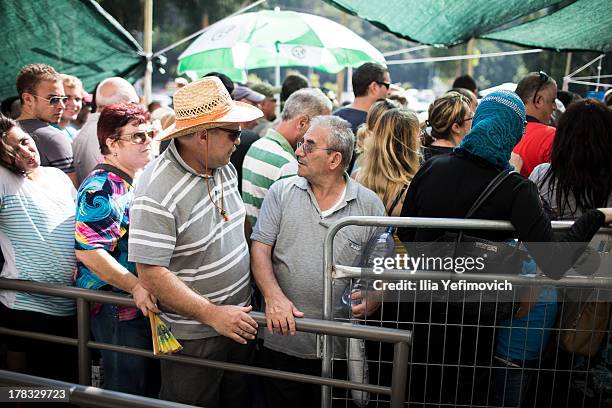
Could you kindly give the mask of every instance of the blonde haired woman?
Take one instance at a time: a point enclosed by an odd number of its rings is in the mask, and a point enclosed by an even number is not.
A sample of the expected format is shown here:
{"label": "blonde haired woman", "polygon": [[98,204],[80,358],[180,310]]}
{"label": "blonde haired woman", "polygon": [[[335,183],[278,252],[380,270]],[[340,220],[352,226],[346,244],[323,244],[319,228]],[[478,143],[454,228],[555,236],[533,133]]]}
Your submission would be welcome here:
{"label": "blonde haired woman", "polygon": [[437,99],[430,105],[429,112],[429,116],[425,126],[431,127],[431,135],[425,134],[423,143],[425,147],[423,149],[425,160],[437,155],[450,153],[462,141],[464,137],[471,129],[473,114],[470,108],[470,100],[463,95],[454,91],[452,91]]}
{"label": "blonde haired woman", "polygon": [[396,103],[389,99],[381,99],[372,105],[368,112],[365,123],[360,126],[356,133],[356,144],[355,153],[357,157],[356,162],[351,174],[352,178],[356,178],[358,171],[361,166],[362,156],[363,156],[365,140],[369,138],[372,134],[372,131],[376,123],[383,113],[391,109],[400,107]]}
{"label": "blonde haired woman", "polygon": [[419,124],[417,116],[413,112],[403,109],[393,108],[383,113],[372,129],[372,136],[366,139],[359,172],[356,177],[358,182],[377,193],[385,205],[388,216],[399,216],[402,206],[407,187],[419,168],[420,162],[420,152]]}

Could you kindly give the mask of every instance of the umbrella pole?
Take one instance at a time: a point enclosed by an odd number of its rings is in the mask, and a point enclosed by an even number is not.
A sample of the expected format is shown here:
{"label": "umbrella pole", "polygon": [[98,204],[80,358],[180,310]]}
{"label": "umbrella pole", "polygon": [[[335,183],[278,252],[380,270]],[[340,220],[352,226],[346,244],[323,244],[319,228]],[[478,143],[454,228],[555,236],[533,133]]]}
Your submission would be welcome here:
{"label": "umbrella pole", "polygon": [[144,104],[147,105],[151,102],[153,66],[152,63],[152,31],[153,9],[153,0],[145,0],[145,14],[143,44],[146,57],[146,67],[144,77]]}
{"label": "umbrella pole", "polygon": [[280,53],[279,46],[280,42],[276,40],[275,45],[276,53],[275,76],[275,88],[279,93],[275,94],[275,98],[278,102],[276,105],[276,116],[279,117],[281,105],[280,96],[281,77],[280,70]]}

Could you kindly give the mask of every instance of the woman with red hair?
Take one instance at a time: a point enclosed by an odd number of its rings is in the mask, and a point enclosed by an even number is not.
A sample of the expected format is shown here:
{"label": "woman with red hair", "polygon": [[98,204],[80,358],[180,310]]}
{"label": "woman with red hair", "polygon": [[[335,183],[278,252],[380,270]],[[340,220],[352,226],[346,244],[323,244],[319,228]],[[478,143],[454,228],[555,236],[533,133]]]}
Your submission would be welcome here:
{"label": "woman with red hair", "polygon": [[[134,264],[128,261],[129,208],[133,198],[133,178],[150,161],[152,133],[147,126],[145,109],[133,104],[122,103],[108,106],[101,113],[97,127],[97,133],[103,159],[85,179],[79,188],[77,202],[75,244],[77,260],[76,286],[84,288],[132,294],[137,307],[126,307],[107,304],[96,304],[92,312],[91,328],[96,341],[139,348],[151,348],[151,336],[147,317],[148,311],[158,312],[155,299],[138,281]],[[105,374],[104,388],[134,394],[145,395],[152,371],[150,367],[151,361],[143,357],[107,351],[102,351]]]}

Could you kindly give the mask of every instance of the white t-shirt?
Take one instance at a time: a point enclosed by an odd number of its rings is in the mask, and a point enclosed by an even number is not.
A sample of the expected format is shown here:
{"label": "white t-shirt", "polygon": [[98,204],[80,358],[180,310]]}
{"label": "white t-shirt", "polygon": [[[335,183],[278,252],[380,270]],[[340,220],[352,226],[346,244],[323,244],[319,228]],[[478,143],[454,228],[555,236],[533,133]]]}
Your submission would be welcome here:
{"label": "white t-shirt", "polygon": [[[28,280],[39,282],[47,282],[72,286],[76,265],[74,249],[74,222],[76,192],[69,178],[60,169],[49,167],[41,167],[41,178],[34,182],[0,166],[0,244],[5,261],[0,274],[3,278]],[[52,297],[37,294],[0,290],[0,301],[8,308],[38,312],[59,316],[66,316],[75,314],[75,301],[71,299]]]}

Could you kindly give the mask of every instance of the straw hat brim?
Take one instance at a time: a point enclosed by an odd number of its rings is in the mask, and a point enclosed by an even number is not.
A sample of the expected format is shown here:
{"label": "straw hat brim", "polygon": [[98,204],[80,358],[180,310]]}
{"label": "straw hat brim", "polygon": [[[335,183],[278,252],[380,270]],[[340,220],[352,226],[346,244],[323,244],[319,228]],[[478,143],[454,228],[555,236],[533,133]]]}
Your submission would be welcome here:
{"label": "straw hat brim", "polygon": [[213,120],[210,120],[203,116],[200,123],[192,124],[185,127],[180,127],[180,123],[176,122],[160,133],[157,139],[160,141],[164,141],[194,133],[203,130],[218,127],[227,124],[247,122],[263,117],[263,112],[258,108],[246,103],[234,101],[231,109],[223,115]]}

